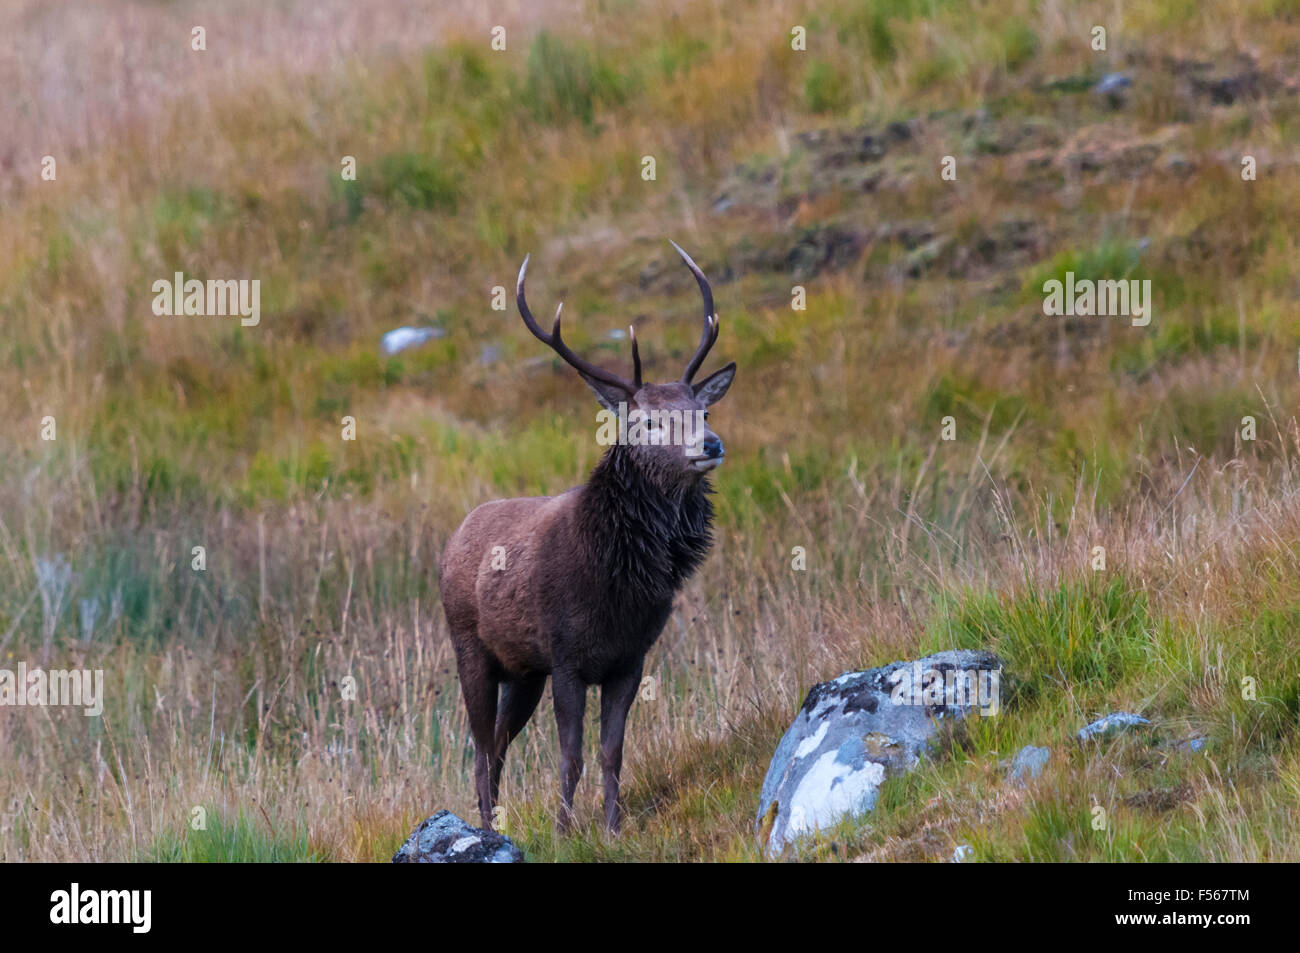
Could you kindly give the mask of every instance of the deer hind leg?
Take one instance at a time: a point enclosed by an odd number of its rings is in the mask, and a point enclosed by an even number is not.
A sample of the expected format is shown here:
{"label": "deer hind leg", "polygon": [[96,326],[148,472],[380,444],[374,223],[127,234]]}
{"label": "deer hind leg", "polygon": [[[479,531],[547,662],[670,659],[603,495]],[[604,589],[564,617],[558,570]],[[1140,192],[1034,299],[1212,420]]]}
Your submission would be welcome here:
{"label": "deer hind leg", "polygon": [[493,804],[498,800],[500,780],[506,751],[509,745],[525,726],[537,707],[546,683],[546,674],[520,680],[503,682],[495,726],[494,742],[490,778],[490,793]]}
{"label": "deer hind leg", "polygon": [[558,827],[561,833],[568,832],[572,822],[574,793],[582,772],[582,738],[587,686],[582,682],[577,673],[556,666],[552,676],[552,692],[561,751],[562,767],[562,804]]}
{"label": "deer hind leg", "polygon": [[621,676],[606,680],[601,687],[601,725],[600,756],[604,786],[604,803],[607,829],[613,834],[618,832],[622,818],[622,808],[620,798],[620,782],[624,739],[627,717],[641,681],[643,662],[638,661],[633,670]]}
{"label": "deer hind leg", "polygon": [[498,679],[494,676],[487,654],[480,646],[458,643],[457,660],[459,680],[471,731],[475,741],[475,780],[480,818],[484,828],[492,827],[495,792],[491,783],[491,763],[494,746],[494,729],[498,700]]}

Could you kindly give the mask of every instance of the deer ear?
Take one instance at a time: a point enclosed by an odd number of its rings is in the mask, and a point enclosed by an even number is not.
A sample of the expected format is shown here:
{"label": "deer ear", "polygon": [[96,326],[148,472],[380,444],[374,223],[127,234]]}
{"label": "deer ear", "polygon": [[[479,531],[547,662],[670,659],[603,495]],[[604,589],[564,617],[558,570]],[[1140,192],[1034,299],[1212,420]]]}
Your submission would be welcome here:
{"label": "deer ear", "polygon": [[580,372],[582,379],[594,393],[600,404],[606,409],[617,414],[619,410],[619,403],[630,404],[632,397],[622,388],[596,379]]}
{"label": "deer ear", "polygon": [[731,362],[702,381],[693,385],[696,398],[703,402],[708,407],[721,400],[731,385],[737,369],[735,362]]}

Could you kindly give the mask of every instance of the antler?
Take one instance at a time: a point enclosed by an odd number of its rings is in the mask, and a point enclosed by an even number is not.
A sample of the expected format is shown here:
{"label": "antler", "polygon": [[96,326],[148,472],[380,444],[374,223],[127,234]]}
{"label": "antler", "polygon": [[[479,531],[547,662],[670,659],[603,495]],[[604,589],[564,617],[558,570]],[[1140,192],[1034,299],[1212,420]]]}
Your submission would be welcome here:
{"label": "antler", "polygon": [[517,305],[523,321],[533,335],[549,347],[581,374],[622,389],[630,396],[636,394],[641,388],[641,364],[633,331],[632,337],[635,380],[630,381],[618,375],[587,362],[576,355],[563,341],[561,335],[561,318],[562,302],[558,305],[552,332],[548,334],[541,329],[531,314],[525,299],[525,276],[530,255],[526,255],[517,278]]}
{"label": "antler", "polygon": [[714,308],[713,297],[709,283],[701,270],[687,253],[671,239],[670,242],[685,262],[695,277],[703,297],[704,309],[704,321],[701,339],[695,354],[687,366],[681,381],[689,384],[707,356],[718,336],[719,330],[719,320]]}

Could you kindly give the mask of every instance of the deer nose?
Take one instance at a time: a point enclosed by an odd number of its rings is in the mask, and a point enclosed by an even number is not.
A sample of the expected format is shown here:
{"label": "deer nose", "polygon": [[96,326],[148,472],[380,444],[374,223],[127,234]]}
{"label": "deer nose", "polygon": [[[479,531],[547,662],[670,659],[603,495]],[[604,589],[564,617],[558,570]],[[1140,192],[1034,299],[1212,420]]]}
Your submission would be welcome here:
{"label": "deer nose", "polygon": [[722,441],[716,435],[705,438],[702,444],[702,450],[705,457],[711,459],[722,457],[725,451]]}

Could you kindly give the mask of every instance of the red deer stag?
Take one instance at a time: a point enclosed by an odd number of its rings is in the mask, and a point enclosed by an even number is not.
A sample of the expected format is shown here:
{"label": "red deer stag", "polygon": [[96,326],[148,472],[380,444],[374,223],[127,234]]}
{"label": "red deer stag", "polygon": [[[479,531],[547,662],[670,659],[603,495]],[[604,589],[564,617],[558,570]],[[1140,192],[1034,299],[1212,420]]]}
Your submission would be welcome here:
{"label": "red deer stag", "polygon": [[606,409],[629,420],[666,421],[666,430],[643,431],[650,439],[614,442],[583,485],[553,497],[516,498],[485,503],[471,512],[447,544],[440,563],[441,593],[476,751],[475,767],[478,804],[483,826],[491,826],[506,749],[532,716],[549,674],[562,755],[562,808],[558,828],[565,832],[571,823],[574,792],[582,771],[582,731],[588,686],[601,687],[600,759],[604,780],[605,823],[612,833],[621,825],[619,786],[626,718],[642,678],[644,658],[667,621],[675,594],[705,558],[711,543],[711,489],[705,475],[724,460],[723,442],[703,422],[706,408],[725,396],[737,369],[732,362],[696,384],[692,381],[717,338],[719,326],[708,281],[690,257],[673,243],[696,279],[704,299],[704,333],[680,381],[644,385],[634,332],[632,336],[633,376],[630,380],[580,359],[562,340],[559,308],[550,334],[540,329],[525,301],[526,256],[517,279],[517,305],[526,328],[576,370]]}

